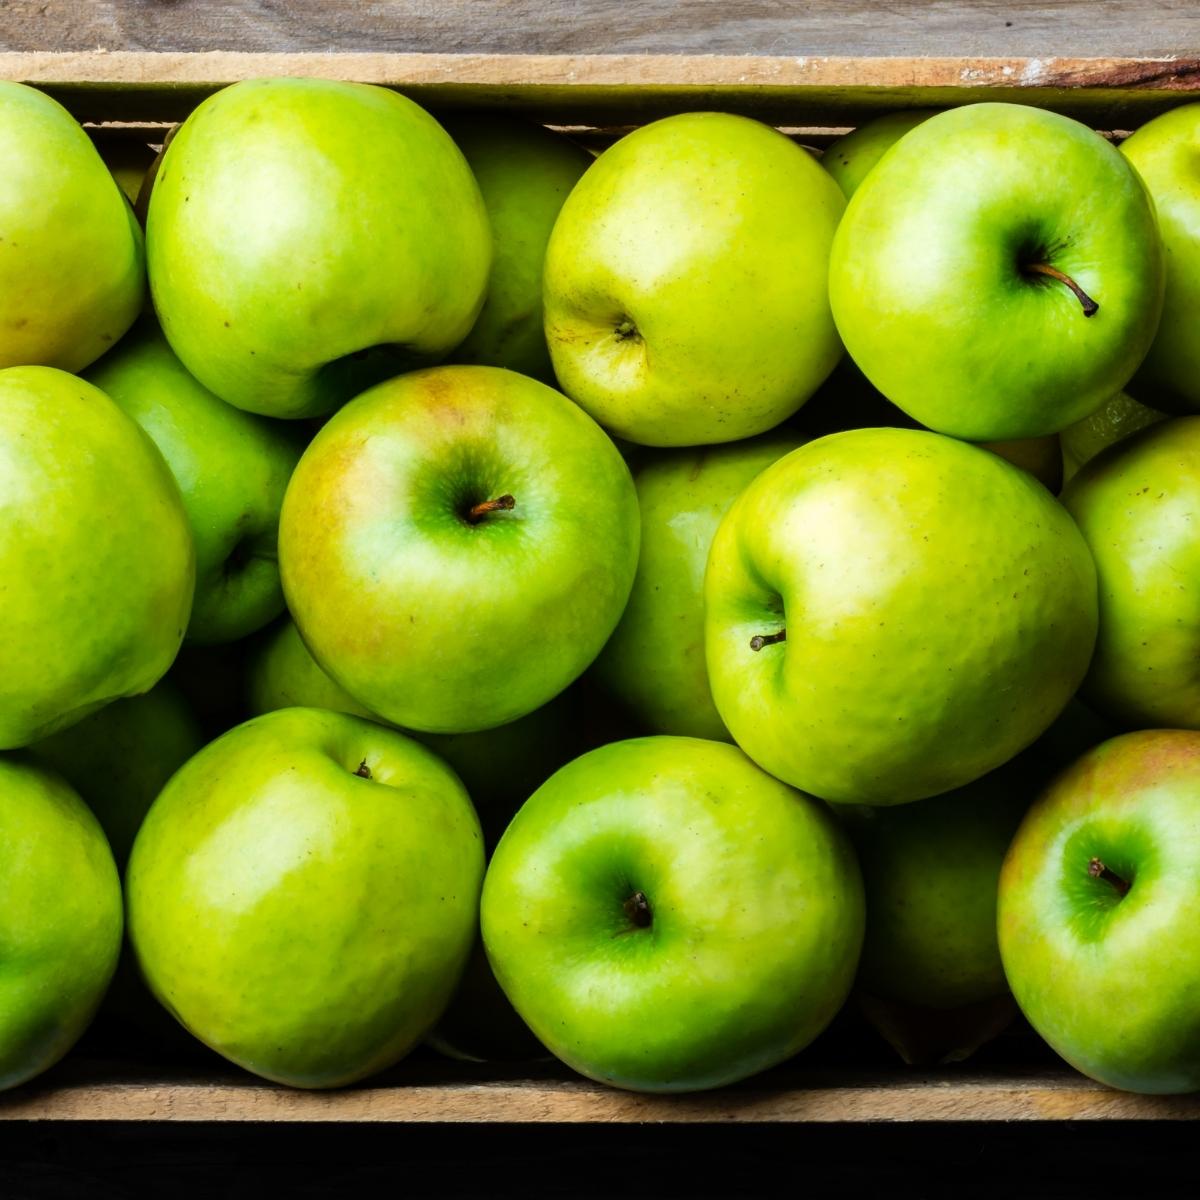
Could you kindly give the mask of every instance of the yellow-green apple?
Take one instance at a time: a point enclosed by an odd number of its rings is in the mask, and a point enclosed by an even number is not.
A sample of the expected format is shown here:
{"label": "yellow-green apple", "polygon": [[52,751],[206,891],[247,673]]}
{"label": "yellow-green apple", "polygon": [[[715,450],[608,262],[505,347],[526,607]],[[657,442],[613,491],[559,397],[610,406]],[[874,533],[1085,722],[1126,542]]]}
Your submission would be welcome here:
{"label": "yellow-green apple", "polygon": [[1200,143],[1200,104],[1193,103],[1174,108],[1141,126],[1121,144],[1121,151],[1139,174],[1153,199],[1165,252],[1166,288],[1161,320],[1147,356],[1128,387],[1138,401],[1166,410],[1183,412],[1200,410],[1200,356],[1195,331],[1200,318],[1200,186],[1195,177],[1195,162]]}
{"label": "yellow-green apple", "polygon": [[949,110],[928,118],[893,146],[855,192],[834,240],[829,277],[833,313],[846,348],[873,384],[900,408],[933,430],[976,441],[1026,438],[1053,433],[1088,415],[1124,386],[1151,346],[1162,305],[1163,257],[1152,203],[1136,173],[1113,146],[1093,130],[1065,116],[1025,105],[985,103]]}
{"label": "yellow-green apple", "polygon": [[211,643],[238,640],[266,624],[284,609],[277,562],[278,517],[286,486],[302,448],[293,427],[245,413],[221,401],[188,373],[154,324],[147,319],[85,376],[103,391],[154,440],[178,481],[196,545],[197,573],[195,596],[187,633],[188,641]]}
{"label": "yellow-green apple", "polygon": [[478,183],[487,210],[493,237],[494,254],[485,302],[470,333],[452,354],[452,361],[505,367],[553,384],[554,377],[543,329],[542,277],[547,243],[557,216],[569,192],[592,161],[592,155],[569,138],[538,125],[506,117],[475,115],[448,118],[444,125],[465,156]]}
{"label": "yellow-green apple", "polygon": [[31,366],[0,370],[0,684],[0,749],[23,746],[65,727],[112,700],[149,690],[172,664],[187,625],[195,577],[195,550],[178,488],[162,456],[138,426],[94,386],[54,368]]}
{"label": "yellow-green apple", "polygon": [[545,330],[555,371],[564,390],[609,430],[633,442],[658,446],[687,446],[735,440],[769,430],[799,408],[834,367],[842,352],[831,317],[826,286],[830,244],[845,203],[840,190],[810,154],[777,131],[743,116],[695,112],[658,120],[620,139],[592,164],[566,200],[550,238],[545,265]]}
{"label": "yellow-green apple", "polygon": [[1083,465],[1109,446],[1148,426],[1166,419],[1166,414],[1140,403],[1122,391],[1087,417],[1063,430],[1060,435],[1062,449],[1064,482],[1069,481]]}
{"label": "yellow-green apple", "polygon": [[647,732],[726,740],[730,737],[713,704],[704,656],[703,581],[709,549],[718,524],[740,491],[764,468],[805,440],[797,433],[780,432],[724,446],[660,451],[644,460],[635,475],[641,518],[641,550],[633,588],[620,622],[595,665],[596,677],[635,713]]}
{"label": "yellow-green apple", "polygon": [[74,725],[28,747],[29,757],[58,773],[78,792],[100,822],[119,868],[123,870],[138,829],[147,811],[174,772],[205,744],[199,724],[177,689],[166,678],[145,694],[112,702]]}
{"label": "yellow-green apple", "polygon": [[0,958],[0,1089],[19,1085],[54,1064],[67,1052],[89,1024],[117,964],[123,925],[121,889],[118,873],[99,823],[74,791],[53,772],[15,756],[0,756],[0,943],[5,948]]}
{"label": "yellow-green apple", "polygon": [[1095,654],[1082,692],[1084,699],[1128,728],[1200,728],[1200,680],[1194,667],[1200,648],[1200,541],[1196,536],[1196,515],[1200,501],[1200,416],[1187,416],[1157,423],[1115,444],[1085,465],[1065,489],[1062,501],[1074,517],[1095,558],[1099,582],[1100,622]]}
{"label": "yellow-green apple", "polygon": [[917,109],[899,110],[874,119],[832,142],[822,156],[821,163],[839,185],[849,200],[870,171],[895,143],[911,130],[935,114],[939,109]]}
{"label": "yellow-green apple", "polygon": [[515,1008],[541,1042],[568,1065],[591,1078],[634,1090],[670,1092],[721,1086],[771,1066],[804,1048],[838,1012],[852,983],[863,930],[862,882],[850,843],[826,807],[763,773],[734,746],[691,738],[651,737],[615,743],[589,752],[558,771],[522,806],[493,855],[484,886],[481,915],[484,944],[498,979]]}
{"label": "yellow-green apple", "polygon": [[593,661],[617,623],[630,591],[637,562],[639,527],[636,493],[627,467],[611,441],[587,414],[549,386],[501,368],[449,365],[413,373],[380,385],[346,406],[323,427],[303,455],[287,490],[280,525],[280,564],[285,596],[305,643],[321,667],[368,711],[406,728],[445,733],[473,731],[511,722],[555,697]]}
{"label": "yellow-green apple", "polygon": [[295,707],[256,718],[222,736],[185,764],[154,803],[136,839],[127,872],[129,931],[139,965],[154,994],[197,1038],[251,1072],[298,1087],[334,1087],[363,1078],[400,1059],[436,1021],[454,990],[472,944],[484,858],[480,827],[466,792],[452,771],[430,751],[393,730],[344,714]]}
{"label": "yellow-green apple", "polygon": [[737,743],[757,764],[795,786],[834,802],[888,804],[919,800],[963,785],[1004,763],[1040,735],[1073,696],[1089,664],[1097,627],[1096,576],[1086,543],[1068,515],[1041,484],[997,455],[934,433],[901,429],[865,429],[830,435],[795,450],[759,475],[736,499],[714,537],[705,580],[706,656],[715,705]]}
{"label": "yellow-green apple", "polygon": [[0,159],[4,164],[0,195],[0,366],[39,364],[76,372],[98,358],[131,326],[142,306],[145,287],[142,234],[129,204],[84,130],[62,106],[42,92],[15,82],[0,81]]}
{"label": "yellow-green apple", "polygon": [[1097,746],[1056,779],[1026,815],[1008,852],[1000,878],[998,910],[999,945],[1008,982],[1025,1016],[1051,1047],[1076,1068],[1110,1086],[1141,1092],[1170,1093],[1200,1090],[1200,950],[1193,936],[1200,918],[1200,820],[1200,733],[1156,730],[1126,734]]}
{"label": "yellow-green apple", "polygon": [[385,88],[330,80],[283,78],[240,82],[205,100],[184,122],[166,150],[154,183],[147,216],[147,252],[152,294],[166,337],[190,373],[228,403],[263,415],[296,418],[326,413],[364,388],[417,362],[442,357],[467,335],[483,303],[491,257],[491,238],[482,198],[462,154],[433,118],[407,98]]}

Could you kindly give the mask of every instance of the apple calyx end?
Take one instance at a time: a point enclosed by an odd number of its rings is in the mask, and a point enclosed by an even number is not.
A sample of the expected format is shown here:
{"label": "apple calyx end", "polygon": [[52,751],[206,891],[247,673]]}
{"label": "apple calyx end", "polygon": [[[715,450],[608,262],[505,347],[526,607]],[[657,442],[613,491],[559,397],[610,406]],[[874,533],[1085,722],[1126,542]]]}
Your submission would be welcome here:
{"label": "apple calyx end", "polygon": [[1092,857],[1088,865],[1088,873],[1090,877],[1103,880],[1112,886],[1119,899],[1125,898],[1131,887],[1131,881],[1125,879],[1115,873],[1098,857]]}
{"label": "apple calyx end", "polygon": [[786,641],[786,628],[773,634],[765,635],[756,635],[750,639],[750,649],[755,652],[759,652],[766,646],[780,643]]}
{"label": "apple calyx end", "polygon": [[1085,318],[1089,318],[1097,313],[1100,305],[1092,298],[1068,275],[1047,263],[1039,262],[1026,264],[1023,268],[1024,272],[1043,276],[1060,282],[1072,292],[1080,303]]}
{"label": "apple calyx end", "polygon": [[483,521],[489,514],[499,511],[509,511],[515,508],[515,498],[510,494],[505,494],[495,498],[483,501],[473,505],[465,515],[465,519],[468,524],[474,526]]}
{"label": "apple calyx end", "polygon": [[619,340],[625,340],[640,337],[639,332],[635,323],[628,318],[624,318],[614,327],[614,336]]}

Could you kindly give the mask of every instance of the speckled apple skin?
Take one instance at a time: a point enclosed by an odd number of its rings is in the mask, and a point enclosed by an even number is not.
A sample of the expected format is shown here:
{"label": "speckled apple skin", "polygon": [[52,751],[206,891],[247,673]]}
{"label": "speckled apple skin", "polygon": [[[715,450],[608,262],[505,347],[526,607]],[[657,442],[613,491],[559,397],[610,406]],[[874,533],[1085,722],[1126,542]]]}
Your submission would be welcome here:
{"label": "speckled apple skin", "polygon": [[[610,439],[584,412],[553,389],[513,372],[481,366],[450,366],[415,372],[371,389],[333,416],[306,450],[287,489],[280,525],[280,567],[287,605],[316,662],[361,705],[392,723],[427,732],[469,732],[510,722],[553,699],[593,661],[620,618],[635,574],[640,532],[636,492],[628,469]],[[510,494],[515,506],[471,525],[462,517],[472,504]]]}
{"label": "speckled apple skin", "polygon": [[[799,1051],[823,1029],[841,1007],[852,982],[863,934],[862,882],[850,843],[826,807],[767,776],[733,746],[690,738],[652,737],[610,744],[576,759],[551,777],[522,808],[499,843],[486,876],[481,912],[484,943],[496,977],[521,1017],[544,1045],[574,1069],[596,1080],[639,1091],[676,1092],[720,1086],[767,1068]],[[622,905],[637,890],[644,894],[652,916],[648,927],[631,926]]]}
{"label": "speckled apple skin", "polygon": [[[1098,627],[1095,570],[1085,542],[1067,513],[1036,480],[994,454],[936,434],[902,429],[865,429],[831,435],[796,450],[760,474],[731,507],[714,538],[706,578],[706,652],[714,701],[733,737],[752,759],[781,779],[829,801],[885,805],[916,800],[958,787],[1000,765],[1034,740],[1067,704],[1086,672]],[[751,639],[786,629],[787,640],[752,650]]]}
{"label": "speckled apple skin", "polygon": [[[1001,871],[998,909],[999,944],[1008,981],[1025,1016],[1052,1048],[1080,1071],[1110,1086],[1138,1092],[1175,1093],[1200,1090],[1200,943],[1195,936],[1200,920],[1200,733],[1154,730],[1123,735],[1100,744],[1062,774],[1035,804],[1021,824]],[[1123,899],[1107,880],[1089,873],[1094,858],[1131,885]]]}
{"label": "speckled apple skin", "polygon": [[0,750],[22,746],[63,728],[111,700],[147,691],[170,668],[188,623],[195,578],[195,550],[179,490],[163,458],[148,437],[98,389],[75,377],[48,367],[15,367],[0,371],[0,707]]}
{"label": "speckled apple skin", "polygon": [[0,960],[0,1089],[16,1086],[50,1067],[68,1051],[90,1022],[116,967],[122,937],[123,913],[119,876],[100,824],[75,792],[53,772],[15,756],[0,756],[0,944],[5,948]]}
{"label": "speckled apple skin", "polygon": [[62,106],[42,91],[14,82],[0,80],[0,231],[0,368],[18,365],[47,365],[74,372],[84,368],[111,347],[133,323],[143,305],[145,278],[142,232],[125,197],[83,128]]}
{"label": "speckled apple skin", "polygon": [[435,119],[414,103],[390,89],[340,81],[275,77],[241,82],[217,92],[197,107],[172,139],[156,177],[147,215],[147,260],[154,303],[168,340],[190,373],[223,400],[254,413],[294,418],[327,413],[373,382],[448,353],[469,332],[484,300],[492,251],[487,215],[477,185],[461,153]]}
{"label": "speckled apple skin", "polygon": [[1070,482],[1062,497],[1092,550],[1099,576],[1100,620],[1096,652],[1083,691],[1085,699],[1127,727],[1200,728],[1200,680],[1195,665],[1200,646],[1200,445],[1200,415],[1161,422],[1131,436],[1089,461]]}
{"label": "speckled apple skin", "polygon": [[130,935],[141,968],[155,996],[196,1036],[232,1061],[271,1080],[307,1088],[335,1087],[363,1078],[399,1060],[436,1022],[458,982],[474,936],[484,857],[479,822],[461,782],[435,755],[403,735],[355,717],[313,709],[287,709],[248,721],[211,744],[177,773],[151,809],[134,845],[126,878]]}
{"label": "speckled apple skin", "polygon": [[738,440],[771,429],[802,406],[834,367],[843,352],[831,316],[826,286],[831,242],[845,203],[840,189],[810,154],[776,130],[747,118],[721,113],[692,113],[663,118],[620,139],[590,166],[563,206],[547,249],[544,293],[546,334],[555,371],[564,390],[607,428],[628,441],[655,446],[689,446]]}

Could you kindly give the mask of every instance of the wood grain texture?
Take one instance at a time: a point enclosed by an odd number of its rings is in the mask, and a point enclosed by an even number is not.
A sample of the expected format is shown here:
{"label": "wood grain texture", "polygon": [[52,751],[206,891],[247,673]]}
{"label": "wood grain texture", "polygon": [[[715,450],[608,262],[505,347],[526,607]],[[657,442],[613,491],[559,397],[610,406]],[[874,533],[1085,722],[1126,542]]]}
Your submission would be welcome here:
{"label": "wood grain texture", "polygon": [[1200,50],[1200,9],[1192,0],[1001,0],[755,0],[590,0],[586,3],[547,3],[543,0],[193,0],[8,0],[0,6],[0,46],[13,50],[280,50],[505,53],[706,53],[772,55],[942,55],[1034,57],[1044,54],[1162,56]]}
{"label": "wood grain texture", "polygon": [[82,52],[0,52],[0,77],[36,84],[57,97],[84,120],[177,120],[202,98],[224,84],[264,75],[293,75],[357,80],[396,87],[433,108],[501,108],[553,123],[617,124],[641,122],[671,112],[708,107],[743,112],[783,125],[853,124],[875,113],[912,105],[943,105],[1002,98],[1052,107],[1108,128],[1129,128],[1200,89],[1200,57],[1146,58],[768,57],[713,55],[478,55],[382,53]]}
{"label": "wood grain texture", "polygon": [[0,1097],[0,1121],[463,1123],[603,1124],[608,1123],[818,1123],[1175,1120],[1200,1118],[1200,1097],[1141,1097],[1106,1089],[1066,1070],[996,1073],[799,1073],[706,1094],[671,1097],[638,1095],[610,1089],[550,1070],[526,1079],[446,1068],[420,1076],[334,1092],[306,1092],[271,1086],[240,1073],[173,1076],[153,1068],[79,1063],[64,1065],[34,1084]]}

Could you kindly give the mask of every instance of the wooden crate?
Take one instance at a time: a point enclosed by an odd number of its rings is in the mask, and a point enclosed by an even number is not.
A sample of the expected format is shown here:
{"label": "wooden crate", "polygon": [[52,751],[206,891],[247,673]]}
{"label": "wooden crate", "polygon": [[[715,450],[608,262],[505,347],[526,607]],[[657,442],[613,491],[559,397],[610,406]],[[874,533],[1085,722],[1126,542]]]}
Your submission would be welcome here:
{"label": "wooden crate", "polygon": [[[148,136],[181,119],[205,96],[234,81],[274,74],[350,79],[396,87],[433,110],[481,108],[514,112],[555,125],[584,130],[613,130],[679,111],[714,109],[741,112],[799,132],[812,142],[894,108],[1005,100],[1054,108],[1105,130],[1126,131],[1200,91],[1200,58],[741,57],[725,55],[575,55],[162,52],[0,53],[0,77],[41,86],[87,123]],[[556,1066],[508,1069],[436,1062],[421,1056],[355,1089],[313,1094],[271,1086],[230,1068],[180,1068],[73,1056],[38,1080],[0,1097],[0,1121],[229,1122],[423,1122],[650,1123],[1174,1120],[1200,1118],[1200,1097],[1140,1097],[1111,1091],[1043,1058],[1040,1065],[1021,1068],[1003,1063],[934,1071],[809,1067],[803,1059],[741,1085],[710,1094],[679,1097],[636,1096],[589,1083]]]}

